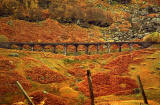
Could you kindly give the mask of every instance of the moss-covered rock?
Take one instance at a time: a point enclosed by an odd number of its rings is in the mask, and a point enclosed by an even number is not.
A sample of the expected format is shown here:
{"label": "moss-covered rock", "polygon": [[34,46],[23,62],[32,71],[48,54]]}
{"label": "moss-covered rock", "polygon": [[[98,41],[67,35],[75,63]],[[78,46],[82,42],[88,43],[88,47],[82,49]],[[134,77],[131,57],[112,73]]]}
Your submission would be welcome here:
{"label": "moss-covered rock", "polygon": [[151,34],[146,35],[143,39],[144,42],[160,42],[160,33],[156,32],[154,32]]}

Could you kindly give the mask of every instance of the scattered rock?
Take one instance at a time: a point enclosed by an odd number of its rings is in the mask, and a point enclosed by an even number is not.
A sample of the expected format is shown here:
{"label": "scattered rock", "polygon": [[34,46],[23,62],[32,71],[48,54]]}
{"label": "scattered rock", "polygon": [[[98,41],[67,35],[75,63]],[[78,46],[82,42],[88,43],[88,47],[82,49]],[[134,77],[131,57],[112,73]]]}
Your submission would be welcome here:
{"label": "scattered rock", "polygon": [[143,66],[146,66],[146,63],[142,63]]}
{"label": "scattered rock", "polygon": [[131,70],[135,70],[135,67],[133,66],[132,65]]}
{"label": "scattered rock", "polygon": [[160,67],[156,67],[156,70],[160,70]]}
{"label": "scattered rock", "polygon": [[153,59],[151,60],[156,59],[158,58],[155,57],[147,57],[147,59]]}

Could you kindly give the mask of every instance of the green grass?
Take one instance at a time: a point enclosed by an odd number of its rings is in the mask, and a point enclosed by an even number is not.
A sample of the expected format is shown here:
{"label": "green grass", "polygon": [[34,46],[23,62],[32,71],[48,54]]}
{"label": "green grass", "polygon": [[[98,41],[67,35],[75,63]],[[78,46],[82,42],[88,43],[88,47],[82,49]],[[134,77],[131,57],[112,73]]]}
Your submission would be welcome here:
{"label": "green grass", "polygon": [[63,60],[64,64],[69,64],[80,63],[80,60],[76,59],[75,60],[66,58]]}

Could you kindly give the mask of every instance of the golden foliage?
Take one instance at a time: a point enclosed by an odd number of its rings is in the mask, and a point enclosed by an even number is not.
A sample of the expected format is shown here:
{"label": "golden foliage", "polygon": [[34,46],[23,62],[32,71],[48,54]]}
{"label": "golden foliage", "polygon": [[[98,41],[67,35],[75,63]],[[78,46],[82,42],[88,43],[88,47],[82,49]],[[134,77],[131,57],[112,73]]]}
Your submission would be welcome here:
{"label": "golden foliage", "polygon": [[64,87],[60,88],[59,92],[60,90],[60,95],[63,97],[76,99],[77,97],[78,99],[79,93],[78,92],[69,87]]}

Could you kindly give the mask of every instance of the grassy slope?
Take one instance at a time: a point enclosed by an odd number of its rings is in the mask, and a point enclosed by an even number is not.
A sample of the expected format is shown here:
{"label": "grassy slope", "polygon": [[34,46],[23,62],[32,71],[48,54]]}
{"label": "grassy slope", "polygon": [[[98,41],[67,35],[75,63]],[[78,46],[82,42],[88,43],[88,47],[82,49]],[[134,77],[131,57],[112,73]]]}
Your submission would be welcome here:
{"label": "grassy slope", "polygon": [[[68,99],[69,103],[69,104],[73,104],[75,105],[79,104],[88,103],[87,98],[84,93],[83,93],[79,91],[79,86],[78,84],[84,81],[83,75],[85,75],[85,70],[90,69],[93,75],[100,72],[102,73],[106,73],[112,70],[106,69],[103,67],[108,63],[115,59],[119,56],[128,55],[124,52],[120,53],[116,53],[112,54],[112,56],[107,54],[101,55],[83,55],[75,57],[73,56],[68,56],[58,55],[60,54],[55,55],[51,53],[23,51],[13,50],[0,49],[0,57],[5,57],[4,61],[2,59],[1,61],[1,65],[5,62],[6,58],[10,62],[8,65],[4,67],[2,66],[0,75],[1,77],[6,71],[7,73],[16,71],[22,76],[26,78],[32,86],[32,88],[28,89],[27,90],[28,93],[32,93],[34,91],[39,90],[46,91],[52,94],[58,95],[59,96],[64,98],[62,99]],[[159,62],[159,57],[160,50],[158,49],[156,50],[141,50],[138,56],[134,57],[134,59],[142,59],[143,57],[143,61],[138,64],[129,64],[128,70],[129,68],[129,70],[128,74],[124,74],[120,76],[129,76],[133,79],[136,80],[136,76],[137,74],[141,75],[142,80],[148,98],[151,105],[160,105],[157,103],[157,104],[153,102],[153,101],[157,102],[159,102],[160,104],[160,82],[159,84],[160,79],[159,74],[160,76],[160,71],[156,69],[156,68],[160,67]],[[45,69],[49,69],[49,70],[57,72],[61,74],[67,78],[67,80],[60,82],[56,83],[56,81],[50,83],[44,84],[41,83],[36,81],[37,80],[32,80],[33,78],[26,75],[25,70],[31,69],[34,67],[39,67]],[[114,105],[118,102],[119,104],[117,105],[121,105],[121,104],[125,105],[125,103],[134,105],[139,105],[137,101],[127,101],[130,100],[140,100],[142,99],[141,94],[137,93],[138,94],[122,95],[117,95],[113,94],[104,96],[100,96],[96,97],[96,101],[97,105],[101,105],[105,103],[111,103]],[[11,92],[11,94],[7,93],[4,94],[6,95],[1,95],[0,102],[3,103],[21,101],[20,99],[14,97],[19,97],[23,95],[17,95],[20,91],[17,90],[17,93]],[[10,55],[14,55],[15,53],[18,54],[18,57],[8,56]],[[12,68],[11,65],[15,65],[17,67]],[[42,78],[39,79],[49,80],[49,76],[48,79]],[[7,92],[7,88],[11,86],[9,85],[5,88]],[[66,86],[66,90],[62,88]],[[65,93],[63,92],[68,92],[66,91],[70,91],[69,93]],[[2,85],[0,82],[0,88],[2,88],[1,85]],[[15,78],[13,77],[8,77],[11,78]],[[38,74],[35,73],[34,75]]]}

